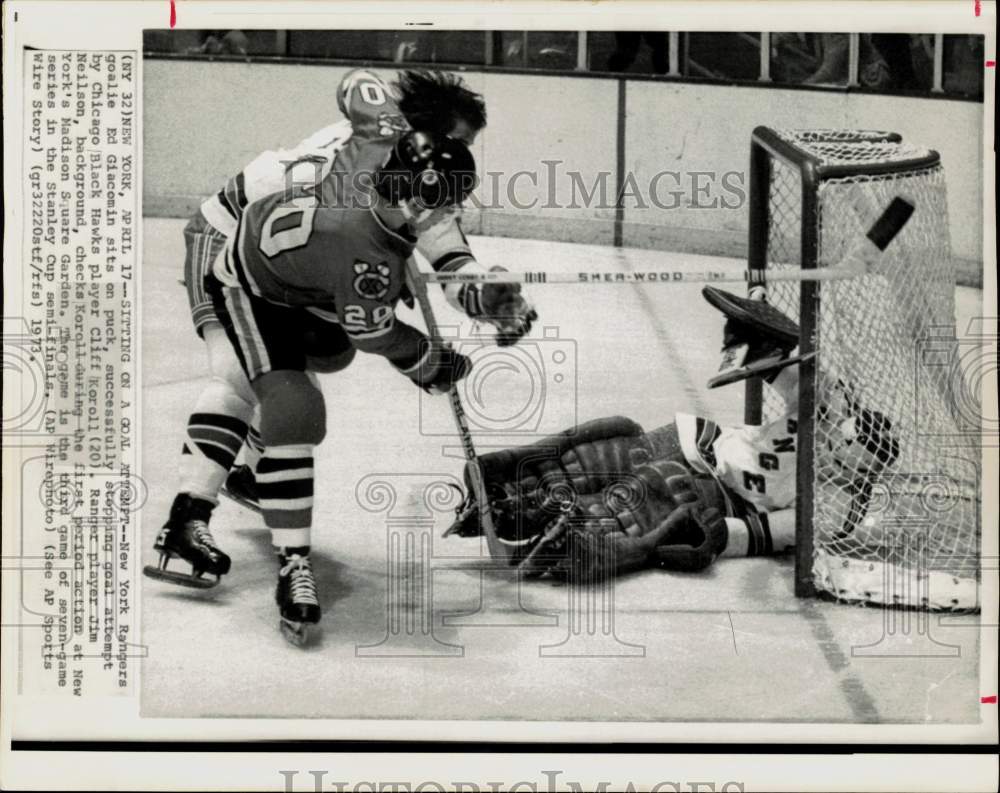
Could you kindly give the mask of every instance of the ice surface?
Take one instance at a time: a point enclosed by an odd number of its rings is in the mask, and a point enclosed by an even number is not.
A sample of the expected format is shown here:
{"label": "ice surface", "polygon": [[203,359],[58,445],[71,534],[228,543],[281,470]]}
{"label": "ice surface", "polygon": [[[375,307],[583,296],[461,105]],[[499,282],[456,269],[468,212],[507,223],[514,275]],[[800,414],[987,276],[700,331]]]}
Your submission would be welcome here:
{"label": "ice surface", "polygon": [[[970,722],[979,717],[977,618],[913,617],[908,631],[884,636],[883,611],[794,599],[792,559],[723,560],[699,576],[649,571],[615,583],[612,607],[570,600],[571,589],[539,581],[518,588],[481,559],[478,541],[439,538],[450,514],[426,506],[428,484],[461,476],[462,460],[446,400],[423,396],[381,359],[361,354],[346,372],[319,376],[327,402],[328,436],[317,452],[314,557],[324,614],[322,644],[299,651],[280,639],[273,594],[277,566],[259,517],[226,501],[216,511],[212,530],[233,561],[233,570],[215,590],[195,593],[144,579],[142,715],[437,719],[720,720]],[[465,399],[480,450],[508,445],[591,418],[620,413],[651,429],[669,421],[676,411],[703,413],[723,423],[741,420],[741,386],[708,391],[703,384],[717,367],[722,321],[691,286],[538,286],[527,288],[541,315],[530,345],[510,351],[483,348]],[[143,473],[151,492],[142,514],[144,563],[155,563],[152,542],[173,497],[186,418],[205,379],[205,354],[190,325],[182,286],[183,220],[146,219],[144,226],[143,305]],[[537,241],[473,237],[471,243],[482,262],[517,269],[611,270],[649,266],[720,270],[739,268],[740,262],[709,257]],[[473,329],[437,297],[438,320],[471,338]],[[959,289],[960,317],[980,312],[981,292]],[[921,653],[916,657],[852,657],[852,646],[875,645],[887,655]],[[379,500],[389,482],[397,498],[387,513]],[[515,425],[520,433],[494,434],[496,427]],[[399,555],[387,538],[402,537]]]}

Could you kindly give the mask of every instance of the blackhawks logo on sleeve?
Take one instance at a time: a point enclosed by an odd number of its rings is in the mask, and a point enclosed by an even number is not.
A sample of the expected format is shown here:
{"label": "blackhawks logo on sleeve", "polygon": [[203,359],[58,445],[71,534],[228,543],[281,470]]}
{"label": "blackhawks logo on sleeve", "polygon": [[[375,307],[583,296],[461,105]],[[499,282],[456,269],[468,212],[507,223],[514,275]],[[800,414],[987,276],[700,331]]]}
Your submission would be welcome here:
{"label": "blackhawks logo on sleeve", "polygon": [[391,271],[388,265],[384,262],[374,265],[364,261],[356,260],[353,266],[354,271],[356,275],[353,282],[353,286],[357,294],[364,299],[373,300],[381,300],[388,292],[391,281],[390,277]]}

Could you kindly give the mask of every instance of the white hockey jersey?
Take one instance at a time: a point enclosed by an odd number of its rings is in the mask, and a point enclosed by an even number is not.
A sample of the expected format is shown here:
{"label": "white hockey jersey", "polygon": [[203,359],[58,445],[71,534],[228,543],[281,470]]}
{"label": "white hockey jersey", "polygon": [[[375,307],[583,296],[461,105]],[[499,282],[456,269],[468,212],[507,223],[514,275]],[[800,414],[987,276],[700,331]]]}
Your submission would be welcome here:
{"label": "white hockey jersey", "polygon": [[240,217],[249,203],[298,184],[316,184],[329,174],[337,154],[351,138],[353,131],[351,122],[345,118],[314,133],[293,148],[266,151],[260,154],[237,174],[230,178],[221,190],[204,201],[201,206],[202,214],[211,225],[228,237],[235,232]]}
{"label": "white hockey jersey", "polygon": [[792,507],[796,498],[798,366],[789,366],[779,373],[770,386],[785,408],[779,417],[764,425],[741,425],[722,427],[709,420],[689,414],[677,414],[676,421],[680,442],[685,457],[694,470],[714,476],[730,490],[760,510],[769,512]]}

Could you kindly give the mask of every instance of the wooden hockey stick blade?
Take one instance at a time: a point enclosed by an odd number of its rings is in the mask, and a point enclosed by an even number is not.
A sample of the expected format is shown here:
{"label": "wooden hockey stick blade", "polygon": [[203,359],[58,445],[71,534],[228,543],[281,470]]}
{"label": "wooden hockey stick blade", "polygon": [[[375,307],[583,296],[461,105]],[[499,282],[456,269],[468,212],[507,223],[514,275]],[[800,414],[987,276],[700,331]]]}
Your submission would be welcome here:
{"label": "wooden hockey stick blade", "polygon": [[869,229],[866,236],[880,251],[884,251],[906,224],[914,212],[914,205],[900,196],[896,196]]}

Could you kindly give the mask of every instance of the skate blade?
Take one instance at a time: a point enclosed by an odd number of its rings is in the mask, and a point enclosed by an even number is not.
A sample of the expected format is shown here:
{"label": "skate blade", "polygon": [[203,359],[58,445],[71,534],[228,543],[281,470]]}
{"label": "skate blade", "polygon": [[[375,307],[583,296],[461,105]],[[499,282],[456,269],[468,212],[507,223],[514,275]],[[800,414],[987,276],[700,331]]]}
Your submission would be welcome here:
{"label": "skate blade", "polygon": [[262,514],[262,511],[258,503],[243,497],[229,490],[223,486],[220,490],[220,494],[235,503],[257,514]]}
{"label": "skate blade", "polygon": [[168,570],[161,567],[145,565],[142,572],[149,578],[185,587],[199,589],[209,589],[215,587],[219,582],[219,578],[212,579]]}
{"label": "skate blade", "polygon": [[319,632],[319,625],[311,623],[299,623],[286,620],[282,618],[279,623],[279,628],[283,637],[292,645],[298,647],[305,647],[310,645],[318,638]]}

